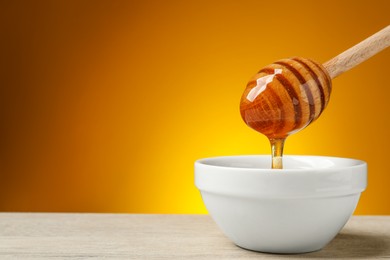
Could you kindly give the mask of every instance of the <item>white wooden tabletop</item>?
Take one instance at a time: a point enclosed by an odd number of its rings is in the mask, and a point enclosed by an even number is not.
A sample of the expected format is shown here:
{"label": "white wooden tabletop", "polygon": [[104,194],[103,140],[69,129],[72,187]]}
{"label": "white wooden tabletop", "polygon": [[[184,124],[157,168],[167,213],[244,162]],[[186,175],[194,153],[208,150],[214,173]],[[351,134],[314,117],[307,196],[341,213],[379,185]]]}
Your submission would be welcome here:
{"label": "white wooden tabletop", "polygon": [[390,258],[390,216],[354,216],[335,239],[322,250],[317,252],[297,255],[279,255],[259,253],[241,249],[229,241],[219,230],[208,215],[151,215],[129,214],[94,214],[22,213],[0,213],[0,259],[272,259],[327,258],[332,259],[339,258],[381,259]]}

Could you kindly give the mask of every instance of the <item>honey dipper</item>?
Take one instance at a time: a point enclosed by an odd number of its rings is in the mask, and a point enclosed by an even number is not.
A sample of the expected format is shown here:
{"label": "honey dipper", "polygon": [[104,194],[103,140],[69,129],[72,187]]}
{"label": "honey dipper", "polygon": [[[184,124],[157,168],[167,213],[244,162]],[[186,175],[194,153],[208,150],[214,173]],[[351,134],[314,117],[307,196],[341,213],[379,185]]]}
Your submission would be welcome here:
{"label": "honey dipper", "polygon": [[328,61],[322,65],[310,59],[297,57],[277,61],[261,69],[248,83],[241,99],[240,108],[241,115],[246,124],[255,130],[267,136],[270,141],[272,150],[272,168],[281,169],[284,141],[288,136],[301,130],[318,118],[328,104],[332,88],[332,79],[356,66],[386,48],[390,45],[390,25]]}

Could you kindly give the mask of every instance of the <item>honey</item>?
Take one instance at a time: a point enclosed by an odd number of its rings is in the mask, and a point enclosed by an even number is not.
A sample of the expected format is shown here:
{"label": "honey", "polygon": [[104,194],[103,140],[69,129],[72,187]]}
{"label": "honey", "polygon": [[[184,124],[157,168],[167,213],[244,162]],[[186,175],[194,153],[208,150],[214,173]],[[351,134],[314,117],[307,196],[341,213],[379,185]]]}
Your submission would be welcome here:
{"label": "honey", "polygon": [[308,59],[295,57],[293,58],[280,60],[267,66],[262,69],[249,81],[241,99],[240,108],[241,115],[246,124],[250,127],[266,136],[270,140],[272,155],[272,168],[279,169],[283,168],[282,158],[285,139],[290,135],[299,131],[306,127],[317,119],[328,104],[331,91],[331,79],[325,69],[320,64]]}

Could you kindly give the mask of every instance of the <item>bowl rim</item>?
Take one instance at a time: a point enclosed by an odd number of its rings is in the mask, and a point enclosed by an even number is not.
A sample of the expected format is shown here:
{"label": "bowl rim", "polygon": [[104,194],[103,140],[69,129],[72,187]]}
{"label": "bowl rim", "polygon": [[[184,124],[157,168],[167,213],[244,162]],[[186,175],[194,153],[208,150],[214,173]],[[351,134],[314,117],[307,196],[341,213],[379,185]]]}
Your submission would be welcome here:
{"label": "bowl rim", "polygon": [[311,172],[315,171],[319,173],[320,172],[327,172],[335,170],[351,169],[365,167],[367,166],[367,162],[359,159],[343,157],[333,156],[311,155],[300,155],[288,154],[283,156],[283,158],[291,158],[296,157],[305,158],[309,157],[314,158],[321,158],[333,160],[341,160],[346,161],[355,162],[356,164],[348,166],[331,167],[320,168],[322,167],[314,168],[316,167],[302,168],[286,168],[282,169],[262,168],[251,168],[235,166],[231,166],[215,165],[206,163],[206,161],[211,160],[218,160],[231,158],[256,157],[266,158],[271,159],[271,155],[263,154],[251,154],[247,155],[238,155],[216,156],[198,159],[195,162],[195,166],[207,167],[219,169],[234,170],[240,171],[255,172],[264,172],[265,174],[269,172],[272,174],[277,173],[287,172],[293,174],[301,174],[307,172]]}
{"label": "bowl rim", "polygon": [[223,156],[200,159],[195,162],[195,185],[201,192],[205,192],[238,197],[259,198],[286,198],[291,199],[296,198],[337,197],[360,193],[366,189],[367,185],[367,163],[361,160],[348,158],[325,156],[287,155],[285,157],[295,157],[306,158],[311,157],[327,159],[335,160],[348,161],[354,164],[349,166],[329,167],[318,167],[283,169],[276,170],[270,168],[253,168],[222,166],[207,164],[207,160],[220,160],[232,158],[248,157],[253,159],[260,158],[270,160],[270,155],[241,155],[237,156]]}

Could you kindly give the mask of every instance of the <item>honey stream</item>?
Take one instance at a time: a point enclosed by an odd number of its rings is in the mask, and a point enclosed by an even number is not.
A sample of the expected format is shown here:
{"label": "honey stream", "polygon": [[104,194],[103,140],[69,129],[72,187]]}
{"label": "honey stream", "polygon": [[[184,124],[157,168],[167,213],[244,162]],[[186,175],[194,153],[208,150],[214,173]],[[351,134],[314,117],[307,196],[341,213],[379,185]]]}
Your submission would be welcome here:
{"label": "honey stream", "polygon": [[271,145],[272,155],[272,169],[283,169],[283,159],[282,161],[283,154],[283,150],[284,146],[285,138],[276,139],[269,139]]}

